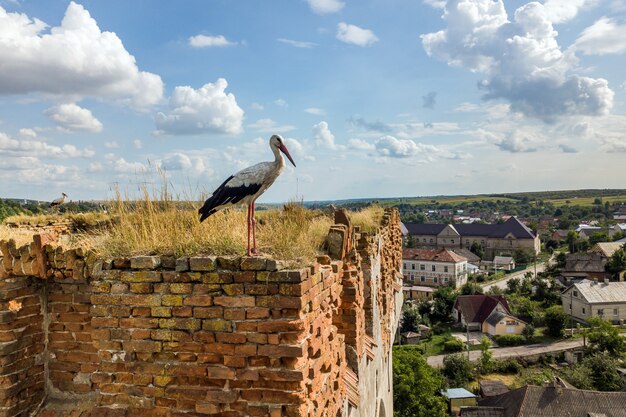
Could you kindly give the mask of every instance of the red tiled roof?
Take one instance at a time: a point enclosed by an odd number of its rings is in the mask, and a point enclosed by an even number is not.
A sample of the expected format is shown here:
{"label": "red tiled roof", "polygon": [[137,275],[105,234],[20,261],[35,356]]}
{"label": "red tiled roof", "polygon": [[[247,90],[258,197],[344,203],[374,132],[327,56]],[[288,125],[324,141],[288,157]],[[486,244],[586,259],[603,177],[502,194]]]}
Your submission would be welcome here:
{"label": "red tiled roof", "polygon": [[480,323],[482,324],[493,311],[499,302],[500,302],[510,315],[510,310],[506,298],[502,295],[496,295],[492,296],[488,295],[480,295],[462,295],[458,296],[454,306],[455,309],[461,311],[467,323]]}
{"label": "red tiled roof", "polygon": [[426,249],[405,248],[403,251],[403,260],[412,260],[431,261],[446,262],[457,263],[467,261],[465,257],[459,255],[447,249],[432,250]]}

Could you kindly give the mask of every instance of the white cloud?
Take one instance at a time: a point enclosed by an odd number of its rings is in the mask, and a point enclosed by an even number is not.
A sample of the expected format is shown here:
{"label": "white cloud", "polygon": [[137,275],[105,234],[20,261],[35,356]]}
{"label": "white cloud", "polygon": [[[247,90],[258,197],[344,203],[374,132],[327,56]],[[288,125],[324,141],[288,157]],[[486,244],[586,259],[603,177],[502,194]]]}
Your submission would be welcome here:
{"label": "white cloud", "polygon": [[280,107],[286,107],[288,106],[288,102],[285,100],[281,98],[274,100],[274,104]]}
{"label": "white cloud", "polygon": [[251,128],[257,130],[261,132],[278,133],[282,133],[290,131],[295,129],[295,127],[290,125],[286,125],[280,126],[273,120],[268,118],[263,118],[265,119],[260,119],[255,122],[248,125]]}
{"label": "white cloud", "polygon": [[423,4],[427,5],[433,8],[439,9],[443,9],[445,6],[447,2],[446,0],[423,0]]}
{"label": "white cloud", "polygon": [[72,103],[65,104],[61,104],[48,109],[43,113],[47,116],[62,129],[69,132],[101,132],[103,128],[102,124],[98,119],[94,117],[90,110],[81,107]]}
{"label": "white cloud", "polygon": [[219,47],[224,47],[237,45],[237,42],[233,42],[226,39],[223,35],[214,36],[200,35],[196,35],[189,38],[189,45],[196,48]]}
{"label": "white cloud", "polygon": [[67,144],[60,146],[50,145],[44,141],[34,140],[19,140],[13,139],[0,131],[0,155],[39,157],[58,158],[62,159],[79,157],[90,158],[95,155],[95,150],[88,148],[81,150],[73,145]]}
{"label": "white cloud", "polygon": [[536,140],[522,132],[515,131],[508,135],[502,139],[496,144],[501,150],[506,151],[513,153],[526,152],[535,152],[538,150]]}
{"label": "white cloud", "polygon": [[109,142],[105,142],[104,145],[105,148],[112,149],[119,148],[119,144],[115,141],[107,141]]}
{"label": "white cloud", "polygon": [[143,173],[148,171],[148,167],[142,163],[138,162],[127,162],[124,158],[120,158],[113,161],[113,167],[115,172],[122,174],[130,174]]}
{"label": "white cloud", "polygon": [[317,46],[319,45],[313,42],[299,41],[282,38],[278,38],[277,41],[298,48],[309,49]]}
{"label": "white cloud", "polygon": [[324,146],[331,149],[337,149],[337,146],[335,142],[335,137],[330,130],[328,124],[324,120],[319,123],[314,125],[313,127],[315,143],[319,145]]}
{"label": "white cloud", "polygon": [[416,156],[422,154],[425,156],[431,156],[440,151],[437,147],[420,143],[416,143],[412,140],[401,140],[391,136],[387,135],[382,137],[375,142],[375,147],[382,156],[397,158],[404,158]]}
{"label": "white cloud", "polygon": [[37,133],[34,129],[28,128],[23,128],[19,130],[20,137],[21,136],[27,138],[35,138],[39,135]]}
{"label": "white cloud", "polygon": [[264,106],[261,105],[261,104],[254,102],[250,105],[250,107],[251,109],[260,111],[263,110],[264,110]]}
{"label": "white cloud", "polygon": [[0,74],[0,94],[14,94],[43,93],[74,98],[88,96],[122,101],[141,108],[153,105],[161,100],[163,92],[163,82],[157,74],[139,71],[134,57],[128,53],[115,33],[101,31],[96,22],[82,6],[70,1],[60,26],[47,29],[48,25],[37,18],[30,19],[26,14],[9,13],[0,6],[0,55],[2,59],[2,70]]}
{"label": "white cloud", "polygon": [[559,144],[558,146],[561,151],[565,153],[577,153],[578,151],[577,149],[569,145],[565,144]]}
{"label": "white cloud", "polygon": [[552,23],[563,23],[575,18],[580,9],[586,6],[593,6],[598,1],[594,0],[547,0],[543,3],[548,17]]}
{"label": "white cloud", "polygon": [[190,169],[193,165],[191,159],[186,155],[182,153],[174,153],[164,158],[161,162],[161,166],[165,169],[169,171],[177,171],[186,170]]}
{"label": "white cloud", "polygon": [[368,151],[374,150],[376,146],[364,140],[358,139],[350,139],[348,142],[348,147],[352,149]]}
{"label": "white cloud", "polygon": [[487,78],[478,85],[484,90],[486,99],[504,99],[510,102],[511,110],[550,122],[563,115],[598,115],[607,114],[613,105],[613,92],[604,78],[597,79],[573,74],[577,61],[574,53],[561,51],[556,39],[557,33],[553,27],[545,7],[536,1],[528,3],[515,10],[514,21],[510,22],[502,0],[459,0],[448,2],[443,16],[448,25],[446,29],[422,35],[422,43],[427,54],[446,61],[451,65],[486,74]]}
{"label": "white cloud", "polygon": [[142,149],[143,145],[142,141],[138,139],[134,139],[136,140],[133,140],[133,145],[135,148],[136,149]]}
{"label": "white cloud", "polygon": [[209,83],[197,90],[187,86],[177,86],[169,100],[169,112],[166,114],[159,112],[155,118],[157,133],[177,135],[194,134],[209,132],[229,134],[237,134],[241,132],[244,112],[237,104],[235,96],[231,93],[224,93],[229,83],[221,77],[215,84]]}
{"label": "white cloud", "polygon": [[323,109],[318,108],[314,107],[309,107],[311,108],[306,108],[304,111],[307,113],[314,115],[324,115],[325,113]]}
{"label": "white cloud", "polygon": [[101,162],[95,161],[90,163],[87,170],[91,173],[95,173],[104,171],[104,167]]}
{"label": "white cloud", "polygon": [[336,35],[337,39],[345,43],[352,44],[363,47],[370,46],[379,40],[373,32],[368,29],[364,29],[354,25],[348,24],[344,22],[340,22],[337,27],[337,33]]}
{"label": "white cloud", "polygon": [[307,0],[308,3],[312,11],[318,14],[326,14],[335,13],[339,11],[344,7],[345,3],[341,1],[337,0]]}
{"label": "white cloud", "polygon": [[617,23],[615,19],[603,17],[584,30],[574,44],[572,48],[586,55],[620,54],[626,52],[626,25]]}

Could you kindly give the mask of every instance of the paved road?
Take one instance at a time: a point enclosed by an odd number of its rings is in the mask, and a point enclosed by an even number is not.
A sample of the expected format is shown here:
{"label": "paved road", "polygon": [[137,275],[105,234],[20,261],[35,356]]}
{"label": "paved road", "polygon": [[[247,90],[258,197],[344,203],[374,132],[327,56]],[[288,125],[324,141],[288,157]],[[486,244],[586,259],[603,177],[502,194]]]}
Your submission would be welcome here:
{"label": "paved road", "polygon": [[[496,348],[490,349],[494,359],[500,359],[514,357],[521,357],[561,351],[583,346],[583,339],[573,339],[571,340],[557,342],[549,344],[537,344],[512,347]],[[443,363],[443,358],[447,355],[439,355],[437,356],[431,356],[427,358],[428,364],[434,367],[441,367]],[[470,360],[475,361],[479,359],[481,352],[479,351],[470,351]]]}
{"label": "paved road", "polygon": [[[490,282],[481,284],[482,287],[485,292],[489,291],[490,288],[494,287],[498,287],[502,289],[506,289],[508,281],[513,278],[523,278],[526,273],[529,272],[534,273],[535,271],[534,265],[530,265],[528,268],[506,275],[506,277],[500,280],[494,282]],[[537,273],[544,271],[545,265],[544,263],[537,263],[536,268]]]}

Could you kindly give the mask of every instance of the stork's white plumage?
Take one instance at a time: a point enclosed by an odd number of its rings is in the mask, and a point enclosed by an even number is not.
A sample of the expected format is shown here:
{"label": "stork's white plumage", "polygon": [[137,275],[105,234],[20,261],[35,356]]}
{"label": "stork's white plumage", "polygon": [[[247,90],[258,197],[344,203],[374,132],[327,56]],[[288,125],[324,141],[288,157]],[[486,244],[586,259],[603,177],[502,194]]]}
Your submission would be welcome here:
{"label": "stork's white plumage", "polygon": [[[269,145],[275,157],[274,161],[262,162],[244,169],[226,179],[213,193],[211,197],[207,199],[199,210],[200,222],[204,221],[207,217],[224,208],[236,205],[248,205],[247,217],[248,233],[247,252],[249,256],[257,254],[255,232],[256,222],[254,218],[255,202],[274,182],[284,169],[285,163],[281,152],[285,154],[291,163],[296,166],[285,145],[283,138],[279,135],[274,135],[270,138]],[[253,243],[252,250],[250,244],[251,231]]]}
{"label": "stork's white plumage", "polygon": [[67,199],[67,194],[66,194],[63,192],[61,197],[52,201],[50,204],[50,207],[59,206],[63,204],[64,204],[66,197]]}

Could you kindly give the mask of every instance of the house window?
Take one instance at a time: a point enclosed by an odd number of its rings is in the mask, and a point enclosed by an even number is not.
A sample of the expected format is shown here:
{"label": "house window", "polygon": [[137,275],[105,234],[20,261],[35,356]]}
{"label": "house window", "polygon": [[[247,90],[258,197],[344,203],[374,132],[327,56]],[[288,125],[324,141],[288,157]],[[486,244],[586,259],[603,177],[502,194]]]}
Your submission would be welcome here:
{"label": "house window", "polygon": [[586,314],[586,310],[583,306],[582,310],[582,314]]}
{"label": "house window", "polygon": [[598,313],[599,316],[603,316],[604,314],[604,310],[602,309],[598,309],[597,313]]}
{"label": "house window", "polygon": [[572,309],[572,305],[570,302],[569,306],[570,312]]}
{"label": "house window", "polygon": [[576,297],[578,297],[578,293],[575,289],[573,292],[573,296]]}
{"label": "house window", "polygon": [[448,272],[448,266],[444,266],[444,272]]}
{"label": "house window", "polygon": [[412,264],[411,267],[412,270],[415,270],[415,264]]}
{"label": "house window", "polygon": [[451,243],[454,244],[455,243],[454,239],[451,239]]}
{"label": "house window", "polygon": [[407,264],[405,263],[403,263],[403,269],[407,269]]}
{"label": "house window", "polygon": [[618,308],[614,308],[613,310],[613,314],[614,316],[618,316]]}
{"label": "house window", "polygon": [[481,245],[484,245],[485,241],[483,240],[481,240]]}
{"label": "house window", "polygon": [[447,283],[448,282],[448,278],[446,278],[448,277],[444,278],[444,282]]}
{"label": "house window", "polygon": [[439,282],[438,281],[437,277],[434,277],[433,282],[435,283]]}
{"label": "house window", "polygon": [[432,271],[436,271],[436,265],[432,265],[431,269],[432,267]]}
{"label": "house window", "polygon": [[420,276],[420,280],[421,282],[425,282],[425,277],[424,276]]}
{"label": "house window", "polygon": [[[426,238],[423,238],[423,243],[426,243]],[[431,239],[431,241],[432,241],[432,240]]]}
{"label": "house window", "polygon": [[425,269],[425,265],[423,264],[420,265],[420,270],[424,271]]}
{"label": "house window", "polygon": [[513,244],[512,240],[509,240],[510,246],[513,246]]}
{"label": "house window", "polygon": [[430,242],[431,243],[433,243],[433,239],[431,237]]}

